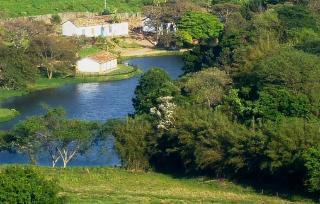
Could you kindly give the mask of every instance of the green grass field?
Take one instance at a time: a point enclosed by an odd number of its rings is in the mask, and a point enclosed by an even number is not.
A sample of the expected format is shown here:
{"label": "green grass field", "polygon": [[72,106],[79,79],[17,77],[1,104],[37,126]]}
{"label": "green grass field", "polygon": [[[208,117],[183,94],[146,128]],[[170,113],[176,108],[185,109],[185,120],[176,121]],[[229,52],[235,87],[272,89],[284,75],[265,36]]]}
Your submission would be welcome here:
{"label": "green grass field", "polygon": [[20,114],[17,110],[13,109],[8,109],[0,108],[0,122],[3,122],[8,121],[14,118]]}
{"label": "green grass field", "polygon": [[[167,175],[151,172],[147,173],[141,172],[133,172],[115,168],[70,168],[64,169],[58,168],[34,167],[48,178],[53,178],[57,179],[59,184],[62,188],[61,196],[65,196],[69,203],[161,203],[252,203],[290,203],[291,201],[274,196],[263,195],[256,192],[251,188],[243,187],[227,181],[213,180],[176,178]],[[312,201],[306,200],[298,200],[297,203],[307,203]]]}
{"label": "green grass field", "polygon": [[[63,12],[75,11],[84,12],[102,12],[104,8],[104,0],[0,0],[0,11],[3,11],[10,16],[29,16],[45,14],[53,14]],[[136,12],[141,10],[143,4],[141,0],[107,0],[107,6],[117,10],[117,12]]]}

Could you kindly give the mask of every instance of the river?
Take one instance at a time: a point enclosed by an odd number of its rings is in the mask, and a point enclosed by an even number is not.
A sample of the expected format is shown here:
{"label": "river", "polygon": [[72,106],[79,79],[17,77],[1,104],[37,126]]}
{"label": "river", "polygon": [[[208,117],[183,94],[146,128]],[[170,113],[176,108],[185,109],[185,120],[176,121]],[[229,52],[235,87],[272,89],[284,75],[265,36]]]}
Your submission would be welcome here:
{"label": "river", "polygon": [[[73,84],[67,85],[57,88],[33,92],[24,96],[12,98],[2,103],[0,107],[9,108],[14,108],[22,114],[13,120],[4,123],[0,123],[0,129],[5,130],[9,129],[19,122],[30,116],[44,113],[41,104],[45,103],[52,107],[60,106],[66,109],[69,118],[74,118],[93,121],[105,121],[109,119],[119,118],[123,118],[134,111],[132,104],[132,99],[134,96],[134,91],[137,85],[140,75],[126,80],[105,82]],[[145,71],[153,67],[158,67],[163,69],[168,72],[172,79],[176,79],[182,72],[183,62],[180,56],[162,56],[160,57],[147,57],[131,59],[126,62],[136,66]],[[113,142],[111,138],[108,144],[108,151],[101,153],[96,152],[95,148],[86,155],[78,158],[70,162],[70,166],[112,166],[120,164],[119,157],[112,147]],[[15,153],[3,152],[0,155],[0,163],[27,163],[28,161],[25,155]],[[45,157],[39,157],[39,165],[50,165],[50,161]]]}

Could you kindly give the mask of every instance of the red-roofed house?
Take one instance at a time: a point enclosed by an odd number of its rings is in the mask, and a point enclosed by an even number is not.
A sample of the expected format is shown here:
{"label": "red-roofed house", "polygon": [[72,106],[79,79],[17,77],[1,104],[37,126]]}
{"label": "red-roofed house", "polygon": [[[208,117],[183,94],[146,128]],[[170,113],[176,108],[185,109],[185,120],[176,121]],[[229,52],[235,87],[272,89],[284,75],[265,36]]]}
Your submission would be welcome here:
{"label": "red-roofed house", "polygon": [[77,71],[78,73],[89,74],[104,74],[114,70],[117,69],[117,56],[111,53],[107,52],[102,52],[97,54],[89,56],[78,61],[77,64]]}

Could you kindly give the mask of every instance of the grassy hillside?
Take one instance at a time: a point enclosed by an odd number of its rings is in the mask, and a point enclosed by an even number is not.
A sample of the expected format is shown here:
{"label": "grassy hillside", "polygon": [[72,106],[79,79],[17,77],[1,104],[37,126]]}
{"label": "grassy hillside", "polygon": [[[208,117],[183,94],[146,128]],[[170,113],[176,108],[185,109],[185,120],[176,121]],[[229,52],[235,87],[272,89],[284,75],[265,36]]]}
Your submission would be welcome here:
{"label": "grassy hillside", "polygon": [[66,196],[68,203],[128,203],[130,200],[130,203],[211,203],[215,202],[222,203],[289,203],[289,201],[277,197],[273,197],[259,194],[249,188],[245,188],[226,181],[210,180],[206,181],[199,179],[178,179],[166,175],[155,173],[132,172],[124,170],[112,168],[72,168],[64,169],[40,168],[36,167],[38,170],[49,178],[56,178],[63,189],[62,195]]}
{"label": "grassy hillside", "polygon": [[[69,11],[76,11],[87,12],[85,11],[94,12],[101,12],[104,8],[104,0],[1,0],[0,7],[0,11],[4,11],[7,14],[11,16],[28,16],[46,14],[50,14]],[[118,12],[134,12],[139,11],[142,6],[143,0],[107,0],[108,7],[117,9]]]}

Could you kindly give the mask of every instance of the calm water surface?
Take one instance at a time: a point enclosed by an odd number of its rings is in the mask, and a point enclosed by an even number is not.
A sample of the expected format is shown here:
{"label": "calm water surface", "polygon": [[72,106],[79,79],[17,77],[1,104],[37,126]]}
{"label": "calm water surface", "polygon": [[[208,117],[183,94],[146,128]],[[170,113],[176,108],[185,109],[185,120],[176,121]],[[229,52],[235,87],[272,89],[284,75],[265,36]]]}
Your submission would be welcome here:
{"label": "calm water surface", "polygon": [[[29,116],[42,114],[43,110],[40,104],[45,103],[53,107],[60,106],[65,108],[69,118],[75,118],[94,121],[104,121],[115,118],[122,118],[133,112],[132,99],[140,76],[125,80],[97,83],[87,83],[67,85],[58,88],[38,91],[25,96],[13,98],[1,104],[1,107],[8,108],[14,108],[22,114],[13,120],[5,123],[0,123],[0,129],[7,130],[14,126],[15,124]],[[167,71],[172,78],[175,79],[182,74],[182,70],[183,62],[180,56],[164,56],[162,57],[147,57],[128,60],[129,63],[137,66],[145,71],[153,67],[159,67]],[[108,151],[101,155],[96,152],[95,148],[85,156],[81,156],[69,164],[75,166],[84,165],[119,165],[119,159],[116,153],[113,149],[113,142],[111,138],[108,144]],[[0,154],[0,163],[27,163],[25,155],[4,152]],[[49,165],[50,163],[45,157],[39,160],[40,165]]]}

